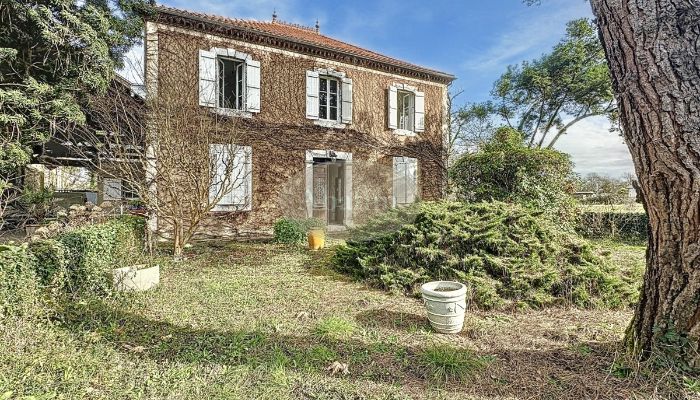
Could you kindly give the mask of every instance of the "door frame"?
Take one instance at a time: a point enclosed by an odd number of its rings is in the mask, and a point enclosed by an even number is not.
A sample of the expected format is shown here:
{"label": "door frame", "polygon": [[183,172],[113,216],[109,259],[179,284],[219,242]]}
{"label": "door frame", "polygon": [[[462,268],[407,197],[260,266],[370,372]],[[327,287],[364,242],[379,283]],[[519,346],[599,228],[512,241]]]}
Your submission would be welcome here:
{"label": "door frame", "polygon": [[352,153],[329,150],[306,150],[305,155],[305,198],[307,213],[307,217],[311,218],[313,214],[313,170],[314,158],[327,158],[339,160],[343,160],[345,178],[344,185],[344,211],[343,226],[352,227],[352,214],[353,206],[352,201],[353,197],[352,192]]}

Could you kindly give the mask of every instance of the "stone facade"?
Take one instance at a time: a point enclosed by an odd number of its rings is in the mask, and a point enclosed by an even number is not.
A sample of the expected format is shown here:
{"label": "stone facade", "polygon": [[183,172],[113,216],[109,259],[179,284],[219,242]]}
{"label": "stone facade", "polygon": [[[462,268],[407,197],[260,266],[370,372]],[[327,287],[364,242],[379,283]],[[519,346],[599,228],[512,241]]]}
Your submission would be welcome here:
{"label": "stone facade", "polygon": [[[427,73],[418,67],[404,66],[393,71],[378,67],[369,69],[361,59],[341,62],[333,57],[312,55],[305,51],[289,51],[289,40],[284,39],[285,47],[276,42],[264,43],[250,35],[243,41],[229,25],[228,30],[207,28],[199,19],[173,15],[166,9],[146,23],[146,83],[149,93],[164,93],[172,89],[163,83],[163,75],[179,74],[190,76],[198,74],[198,55],[200,50],[229,49],[245,53],[260,63],[260,111],[251,115],[240,115],[238,125],[242,133],[239,145],[252,146],[252,203],[249,211],[213,213],[203,224],[205,233],[212,235],[232,235],[247,232],[269,232],[275,220],[284,216],[302,218],[313,216],[310,195],[313,157],[325,157],[341,163],[343,171],[342,188],[335,188],[344,195],[342,225],[361,224],[373,215],[394,205],[393,160],[396,155],[418,159],[417,198],[430,200],[442,197],[445,181],[443,140],[446,127],[447,86],[452,79],[449,75]],[[328,127],[306,117],[306,71],[327,70],[337,71],[352,79],[352,122],[339,127]],[[425,130],[413,136],[402,136],[387,127],[387,90],[392,85],[408,85],[425,94]],[[178,71],[167,70],[162,59],[175,52],[189,59],[185,66]]]}

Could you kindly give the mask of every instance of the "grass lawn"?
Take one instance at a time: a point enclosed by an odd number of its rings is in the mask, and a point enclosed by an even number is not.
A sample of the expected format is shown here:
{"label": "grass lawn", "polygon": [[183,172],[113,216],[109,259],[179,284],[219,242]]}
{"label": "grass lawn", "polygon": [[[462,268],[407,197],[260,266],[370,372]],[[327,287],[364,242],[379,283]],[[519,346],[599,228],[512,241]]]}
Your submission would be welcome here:
{"label": "grass lawn", "polygon": [[[450,399],[523,398],[576,399],[589,398],[623,398],[663,396],[664,388],[642,376],[629,376],[629,370],[615,358],[619,343],[632,312],[567,309],[507,312],[469,312],[461,335],[440,335],[432,332],[418,299],[385,293],[348,280],[324,268],[327,252],[316,253],[265,243],[214,243],[190,248],[187,261],[175,263],[162,259],[162,284],[154,291],[138,295],[135,299],[107,302],[87,301],[65,308],[51,324],[35,326],[23,321],[11,321],[0,333],[0,399],[33,395],[35,399],[74,398],[126,399],[137,398],[187,399],[392,399],[415,398]],[[600,242],[611,258],[632,274],[640,274],[644,266],[644,247]]]}

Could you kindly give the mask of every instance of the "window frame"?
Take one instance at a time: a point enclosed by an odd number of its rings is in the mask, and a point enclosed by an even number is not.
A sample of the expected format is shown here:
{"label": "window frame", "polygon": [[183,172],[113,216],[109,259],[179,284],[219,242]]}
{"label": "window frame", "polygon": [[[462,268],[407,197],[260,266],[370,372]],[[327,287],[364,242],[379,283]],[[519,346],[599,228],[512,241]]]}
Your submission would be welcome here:
{"label": "window frame", "polygon": [[[231,57],[217,54],[216,57],[216,108],[223,110],[233,110],[239,112],[243,112],[247,111],[246,102],[246,61],[235,57]],[[233,62],[235,71],[234,90],[236,107],[226,107],[223,101],[222,84],[222,65],[224,61],[229,61]]]}
{"label": "window frame", "polygon": [[[397,112],[397,130],[400,130],[410,132],[415,132],[415,92],[403,89],[397,89],[397,106],[396,104]],[[408,100],[408,104],[406,105],[406,100]]]}
{"label": "window frame", "polygon": [[[318,97],[319,106],[318,115],[318,120],[336,123],[340,123],[342,119],[342,80],[338,77],[326,74],[319,74]],[[335,94],[336,98],[336,106],[331,106],[330,103],[331,92],[330,90],[331,82],[336,82],[336,90]],[[326,100],[325,104],[322,104],[321,98],[322,88],[322,81],[326,81],[326,88],[325,92],[326,96]],[[336,111],[336,118],[334,119],[330,118],[330,113],[331,107],[334,107]],[[326,118],[321,118],[321,110],[324,106],[326,109]]]}

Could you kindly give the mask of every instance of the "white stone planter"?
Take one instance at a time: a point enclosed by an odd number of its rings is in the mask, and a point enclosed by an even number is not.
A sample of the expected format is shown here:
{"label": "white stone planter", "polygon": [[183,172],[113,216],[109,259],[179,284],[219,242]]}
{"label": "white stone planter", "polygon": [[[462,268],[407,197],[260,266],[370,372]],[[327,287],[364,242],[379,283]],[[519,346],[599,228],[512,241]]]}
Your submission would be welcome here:
{"label": "white stone planter", "polygon": [[113,284],[115,289],[121,291],[143,291],[148,290],[160,283],[159,282],[160,275],[159,266],[155,266],[147,268],[141,268],[144,266],[141,265],[119,268],[113,270]]}
{"label": "white stone planter", "polygon": [[428,314],[428,318],[433,328],[440,333],[458,333],[462,330],[466,306],[466,286],[460,283],[451,281],[434,281],[422,285],[421,290],[425,306]]}

